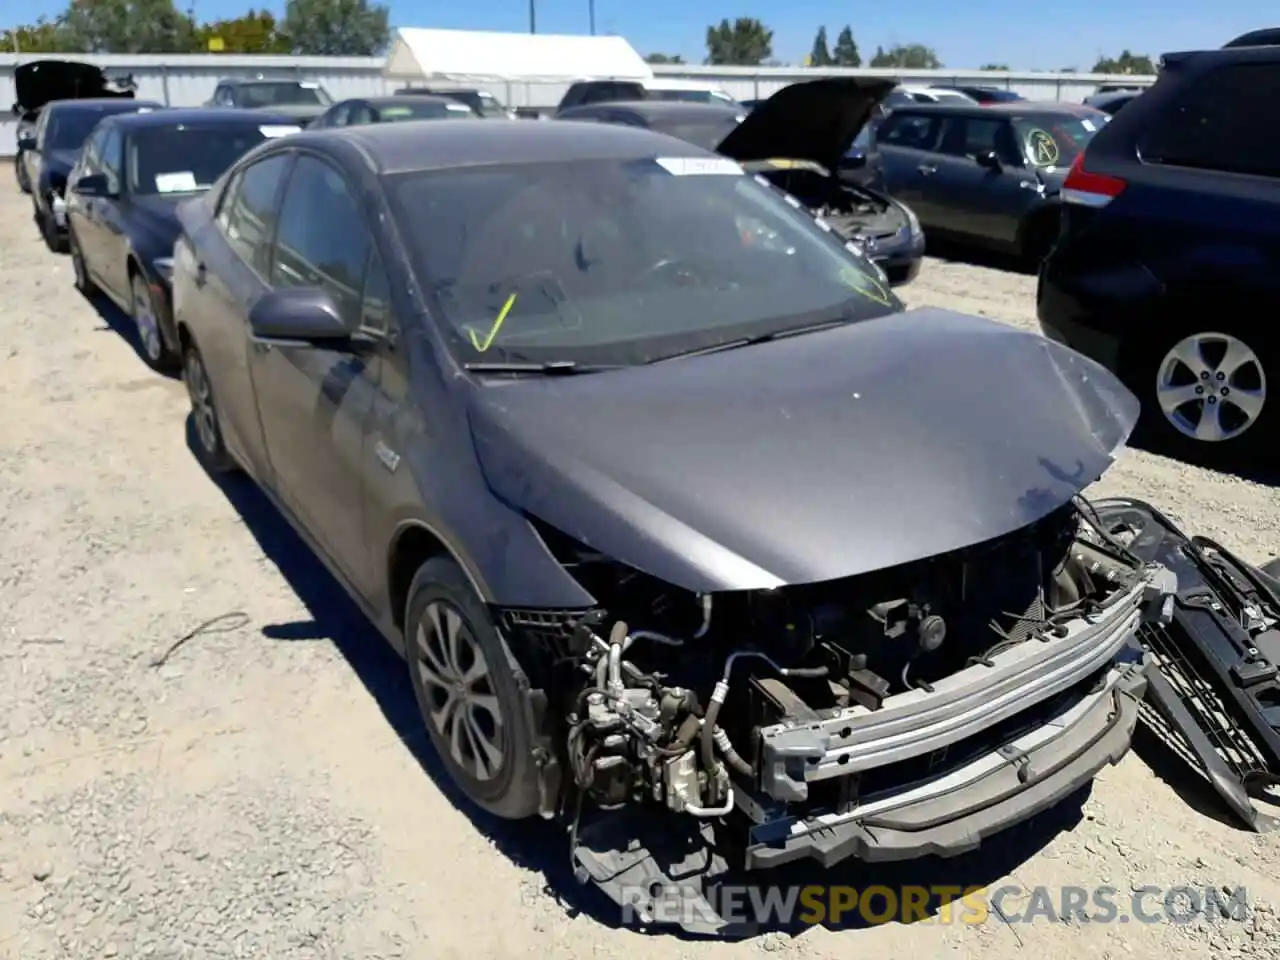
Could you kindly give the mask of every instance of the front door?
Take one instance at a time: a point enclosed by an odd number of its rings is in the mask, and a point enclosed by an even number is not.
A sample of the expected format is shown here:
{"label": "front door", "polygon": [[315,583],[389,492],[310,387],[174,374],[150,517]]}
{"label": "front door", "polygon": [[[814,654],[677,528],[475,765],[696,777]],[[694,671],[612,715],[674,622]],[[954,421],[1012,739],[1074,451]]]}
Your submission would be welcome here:
{"label": "front door", "polygon": [[106,177],[108,197],[94,199],[94,246],[93,257],[99,281],[116,300],[128,306],[131,300],[127,267],[129,241],[125,230],[121,207],[127,202],[123,174],[123,139],[116,125],[111,125],[99,149],[97,171]]}
{"label": "front door", "polygon": [[[988,244],[1007,245],[1016,242],[1022,212],[1038,199],[1036,175],[1026,167],[1017,147],[1010,122],[1003,118],[959,117],[948,118],[934,161],[937,169],[927,185],[928,205],[939,227],[951,234]],[[984,165],[976,158],[993,152],[1000,162],[991,166]]]}
{"label": "front door", "polygon": [[[362,470],[364,438],[376,388],[373,357],[301,344],[268,343],[250,338],[249,363],[277,495],[362,595],[370,596],[370,566],[365,543]],[[269,278],[271,288],[317,287],[328,291],[354,332],[362,326],[366,289],[385,285],[380,264],[354,190],[336,168],[313,155],[303,153],[286,181]]]}

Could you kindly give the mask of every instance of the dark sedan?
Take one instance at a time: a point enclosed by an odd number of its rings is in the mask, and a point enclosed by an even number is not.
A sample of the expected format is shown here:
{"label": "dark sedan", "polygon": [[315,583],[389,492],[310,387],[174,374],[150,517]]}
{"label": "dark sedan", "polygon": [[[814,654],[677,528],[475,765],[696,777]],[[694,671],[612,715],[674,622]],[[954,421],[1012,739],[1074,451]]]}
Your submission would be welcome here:
{"label": "dark sedan", "polygon": [[312,129],[422,120],[461,119],[476,119],[477,115],[465,104],[449,98],[420,95],[402,95],[344,100],[332,106],[310,124]]}
{"label": "dark sedan", "polygon": [[27,182],[31,185],[34,216],[43,238],[51,250],[64,251],[66,244],[66,208],[65,193],[68,176],[79,160],[82,147],[101,119],[119,114],[165,109],[157,102],[132,99],[105,98],[55,101],[44,107],[32,132],[23,135],[19,142],[23,157]]}
{"label": "dark sedan", "polygon": [[267,139],[295,133],[302,128],[288,118],[241,110],[212,108],[168,110],[106,118],[93,132],[71,177],[67,201],[68,236],[77,287],[88,296],[101,291],[134,319],[144,360],[156,370],[171,370],[178,356],[178,341],[172,321],[170,282],[172,248],[179,232],[176,205],[205,191],[238,158]]}
{"label": "dark sedan", "polygon": [[876,134],[888,193],[912,206],[928,235],[991,248],[1020,256],[1031,269],[1040,263],[1058,235],[1062,185],[1071,164],[1110,116],[1082,105],[1022,102],[984,105],[917,105],[894,110],[881,124]]}
{"label": "dark sedan", "polygon": [[[750,870],[808,856],[827,864],[871,850],[878,859],[957,853],[1076,791],[1127,751],[1147,679],[1133,631],[1167,604],[1157,568],[1088,539],[1091,514],[1077,496],[1113,462],[1137,404],[1101,366],[1037,334],[935,308],[906,312],[875,269],[782,195],[727,158],[659,133],[605,123],[378,124],[302,133],[256,148],[204,197],[182,206],[172,276],[196,453],[211,471],[246,470],[408,662],[408,679],[441,764],[471,802],[501,818],[560,817],[581,874],[621,901],[618,877],[632,865],[650,882],[670,860],[646,857],[645,839],[657,836],[686,851],[711,823],[717,853]],[[885,830],[836,813],[869,774]]]}
{"label": "dark sedan", "polygon": [[879,160],[871,133],[872,124],[882,115],[881,101],[893,88],[892,81],[856,78],[826,78],[789,85],[745,115],[734,109],[707,104],[645,101],[590,104],[560,112],[559,119],[614,123],[654,130],[728,156],[807,206],[843,239],[860,244],[895,285],[909,283],[918,273],[926,241],[911,209],[883,193],[879,181]]}

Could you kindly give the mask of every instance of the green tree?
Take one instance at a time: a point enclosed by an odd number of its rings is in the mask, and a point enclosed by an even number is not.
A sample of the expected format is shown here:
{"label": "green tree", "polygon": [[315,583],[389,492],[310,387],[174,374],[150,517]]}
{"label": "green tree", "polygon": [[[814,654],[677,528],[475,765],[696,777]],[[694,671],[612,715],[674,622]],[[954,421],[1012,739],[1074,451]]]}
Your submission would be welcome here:
{"label": "green tree", "polygon": [[1008,64],[996,63],[987,63],[978,68],[982,71],[992,71],[1007,72],[1011,69]]}
{"label": "green tree", "polygon": [[652,53],[645,57],[646,63],[655,64],[684,64],[685,62],[681,56],[677,55],[668,55],[660,53]]}
{"label": "green tree", "polygon": [[834,60],[840,67],[861,67],[862,61],[856,42],[853,37],[850,26],[846,25],[839,33],[833,52]]}
{"label": "green tree", "polygon": [[196,50],[206,51],[211,50],[210,42],[216,39],[221,41],[221,48],[218,52],[241,54],[279,54],[292,52],[292,42],[282,31],[273,14],[266,9],[259,11],[252,8],[236,19],[227,19],[201,24],[196,28],[194,46]]}
{"label": "green tree", "polygon": [[287,0],[282,32],[290,39],[293,52],[306,55],[374,56],[385,52],[390,40],[388,7],[365,0]]}
{"label": "green tree", "polygon": [[71,50],[89,53],[165,53],[188,52],[192,50],[195,29],[190,17],[179,12],[172,0],[73,0],[58,21]]}
{"label": "green tree", "polygon": [[943,65],[934,50],[921,44],[908,44],[904,45],[896,45],[885,51],[882,47],[878,47],[869,64],[871,68],[896,68],[917,70],[924,69],[940,69]]}
{"label": "green tree", "polygon": [[823,25],[817,29],[809,58],[808,66],[821,67],[832,65],[833,61],[828,45],[826,29]]}
{"label": "green tree", "polygon": [[1100,57],[1093,67],[1091,72],[1097,74],[1114,74],[1155,75],[1158,71],[1152,60],[1146,55],[1132,53],[1127,47],[1116,58],[1106,57]]}
{"label": "green tree", "polygon": [[771,58],[773,33],[759,19],[742,17],[731,23],[724,18],[718,26],[708,26],[706,36],[707,56],[706,63],[714,65],[739,65],[756,66]]}
{"label": "green tree", "polygon": [[18,26],[8,30],[0,31],[0,53],[63,53],[78,52],[60,23],[39,16],[34,24]]}

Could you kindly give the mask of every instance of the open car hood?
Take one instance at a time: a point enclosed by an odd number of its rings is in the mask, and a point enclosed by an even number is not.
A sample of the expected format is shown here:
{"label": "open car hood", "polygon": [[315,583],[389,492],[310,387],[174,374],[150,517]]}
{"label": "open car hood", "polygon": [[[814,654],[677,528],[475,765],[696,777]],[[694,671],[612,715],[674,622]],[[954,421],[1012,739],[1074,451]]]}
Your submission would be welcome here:
{"label": "open car hood", "polygon": [[20,64],[14,71],[14,83],[17,100],[14,106],[14,113],[26,115],[34,113],[50,102],[58,100],[98,98],[134,98],[134,92],[117,89],[98,66],[80,61],[47,59]]}
{"label": "open car hood", "polygon": [[699,592],[756,589],[836,579],[912,562],[996,538],[1040,519],[1087,487],[1107,469],[1137,420],[1139,402],[1110,372],[1080,354],[1031,332],[940,309],[920,309],[754,346],[613,371],[495,383],[474,390],[469,417],[486,481],[499,498],[597,551],[675,585]]}
{"label": "open car hood", "polygon": [[812,161],[829,170],[835,170],[880,103],[897,85],[890,79],[859,77],[837,77],[796,83],[786,87],[758,105],[716,148],[719,153],[742,162],[781,158]]}

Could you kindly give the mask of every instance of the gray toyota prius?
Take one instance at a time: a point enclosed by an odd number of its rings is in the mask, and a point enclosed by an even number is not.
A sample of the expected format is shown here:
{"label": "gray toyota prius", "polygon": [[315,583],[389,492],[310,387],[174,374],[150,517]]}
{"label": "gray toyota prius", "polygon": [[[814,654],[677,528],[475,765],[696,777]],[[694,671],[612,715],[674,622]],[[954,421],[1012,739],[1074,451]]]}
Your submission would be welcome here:
{"label": "gray toyota prius", "polygon": [[202,196],[182,206],[171,282],[197,452],[210,472],[244,471],[262,488],[406,660],[423,721],[446,769],[472,803],[502,818],[562,818],[579,874],[616,898],[674,880],[665,874],[703,838],[716,865],[759,870],[790,860],[890,859],[960,852],[1070,794],[1127,751],[1147,676],[1134,634],[1168,595],[1167,577],[1117,544],[1080,493],[1109,467],[1137,417],[1138,403],[1102,366],[1033,333],[940,309],[905,310],[876,269],[802,208],[725,157],[659,133],[614,124],[443,121],[303,132],[255,147]]}

